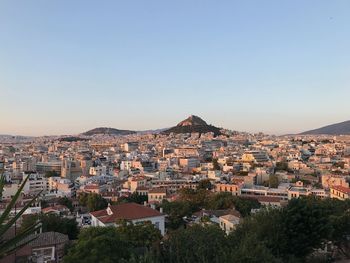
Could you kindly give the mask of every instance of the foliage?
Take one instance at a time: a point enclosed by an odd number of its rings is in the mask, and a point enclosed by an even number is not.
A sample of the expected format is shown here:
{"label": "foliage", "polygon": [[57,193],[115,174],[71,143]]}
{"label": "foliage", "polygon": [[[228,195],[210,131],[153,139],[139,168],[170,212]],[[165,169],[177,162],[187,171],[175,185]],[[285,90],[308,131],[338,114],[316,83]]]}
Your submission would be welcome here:
{"label": "foliage", "polygon": [[72,200],[66,197],[62,197],[58,199],[58,204],[66,206],[72,213],[74,209],[72,202]]}
{"label": "foliage", "polygon": [[217,193],[211,196],[210,197],[205,208],[208,209],[216,210],[221,209],[227,209],[234,208],[242,214],[242,216],[246,216],[250,214],[251,210],[254,209],[260,208],[260,205],[258,201],[254,199],[246,199],[241,197],[235,196],[228,192],[220,192],[222,193]]}
{"label": "foliage", "polygon": [[94,193],[88,193],[90,194],[85,193],[81,193],[79,196],[79,204],[83,206],[86,206],[90,212],[100,210],[106,208],[108,204],[107,200],[102,197],[101,195]]}
{"label": "foliage", "polygon": [[134,203],[143,204],[144,202],[148,202],[148,196],[146,195],[141,195],[136,192],[134,192],[128,197],[122,197],[118,199],[117,203],[130,203],[130,202]]}
{"label": "foliage", "polygon": [[284,161],[282,162],[277,162],[275,167],[275,171],[288,171],[288,163]]}
{"label": "foliage", "polygon": [[224,255],[227,244],[225,234],[218,226],[210,225],[207,226],[195,225],[184,229],[180,229],[173,232],[165,241],[161,253],[161,262],[211,262],[223,262]]}
{"label": "foliage", "polygon": [[273,174],[269,175],[269,187],[272,188],[278,188],[279,182],[278,177],[275,175],[271,175]]}
{"label": "foliage", "polygon": [[[1,258],[15,251],[26,244],[36,238],[26,239],[29,235],[33,234],[38,230],[40,226],[40,222],[37,222],[31,225],[24,229],[21,233],[10,239],[4,241],[4,235],[10,228],[14,226],[16,222],[31,205],[36,199],[40,194],[40,193],[28,202],[14,217],[10,217],[10,213],[19,198],[23,188],[26,183],[28,179],[28,175],[22,183],[8,205],[6,207],[4,211],[0,217],[0,258]],[[0,200],[2,200],[2,196],[3,190],[5,183],[5,176],[1,173],[0,180]],[[25,238],[26,242],[23,241]]]}
{"label": "foliage", "polygon": [[[304,198],[292,199],[286,207],[282,209],[268,209],[254,215],[245,219],[230,236],[231,244],[244,244],[250,238],[258,240],[259,244],[262,244],[275,256],[276,260],[280,259],[293,258],[294,262],[303,261],[313,250],[322,246],[323,242],[330,240],[336,241],[339,236],[340,244],[348,244],[346,240],[346,234],[349,230],[348,218],[344,212],[347,206],[346,202],[328,199],[322,200],[312,197]],[[231,250],[237,250],[237,246],[233,246]]]}
{"label": "foliage", "polygon": [[221,170],[221,168],[218,162],[218,159],[217,158],[213,158],[212,162],[213,166],[213,169],[216,170]]}
{"label": "foliage", "polygon": [[130,258],[131,253],[130,248],[126,240],[123,240],[121,236],[116,231],[115,227],[90,227],[92,228],[83,229],[79,235],[77,242],[73,246],[68,253],[64,258],[64,262],[67,263],[83,262],[90,263],[101,262],[105,263],[124,262]]}
{"label": "foliage", "polygon": [[210,181],[209,179],[205,179],[200,181],[199,182],[197,188],[198,189],[210,190],[214,187],[213,186]]}
{"label": "foliage", "polygon": [[47,178],[52,177],[57,177],[61,176],[57,173],[59,172],[57,172],[53,170],[54,171],[48,171],[45,173],[45,177]]}
{"label": "foliage", "polygon": [[166,223],[166,227],[172,229],[176,229],[184,225],[185,223],[182,217],[189,216],[195,211],[189,202],[182,201],[178,201],[170,202],[166,200],[163,200],[162,205],[164,211],[168,216],[168,220]]}
{"label": "foliage", "polygon": [[133,247],[138,248],[142,247],[149,249],[154,245],[160,242],[162,236],[159,229],[155,228],[155,227],[150,221],[138,223],[134,224],[125,220],[121,220],[117,222],[118,226],[116,230],[123,240],[125,240],[133,246]]}
{"label": "foliage", "polygon": [[135,224],[123,220],[117,222],[119,227],[93,227],[82,230],[76,243],[68,252],[68,255],[64,258],[64,262],[148,262],[154,262],[153,257],[157,254],[150,251],[155,251],[159,244],[162,237],[159,230],[155,228],[151,222],[144,222]]}
{"label": "foliage", "polygon": [[[331,241],[340,248],[346,258],[350,258],[349,252],[350,216],[350,201],[343,201],[331,199],[323,200],[311,197],[297,199],[292,199],[286,207],[278,209],[266,208],[255,214],[245,217],[242,223],[231,233],[227,236],[218,226],[197,224],[192,226],[182,227],[170,232],[161,241],[159,233],[149,222],[140,225],[121,222],[119,228],[106,228],[109,230],[102,230],[93,227],[79,235],[77,243],[69,252],[64,262],[95,262],[134,262],[161,262],[248,262],[299,263],[308,261],[311,253],[316,249],[322,247],[324,242]],[[164,209],[170,212],[170,218],[180,218],[184,215],[189,215],[193,212],[192,201],[176,201],[171,203],[166,201],[162,204]],[[226,207],[232,204],[239,208],[239,202],[245,203],[251,201],[238,198],[227,193],[221,193],[217,195],[210,195],[208,204],[218,207]],[[193,200],[197,191],[185,191],[185,195],[189,200]],[[114,248],[115,243],[118,247]]]}
{"label": "foliage", "polygon": [[21,232],[29,226],[31,225],[38,220],[40,220],[42,224],[42,231],[44,232],[48,232],[52,231],[57,232],[68,235],[70,240],[76,239],[79,233],[79,230],[78,225],[75,219],[73,217],[72,219],[66,218],[61,217],[54,214],[42,214],[40,215],[34,215],[28,216],[24,218],[21,226],[20,231]]}

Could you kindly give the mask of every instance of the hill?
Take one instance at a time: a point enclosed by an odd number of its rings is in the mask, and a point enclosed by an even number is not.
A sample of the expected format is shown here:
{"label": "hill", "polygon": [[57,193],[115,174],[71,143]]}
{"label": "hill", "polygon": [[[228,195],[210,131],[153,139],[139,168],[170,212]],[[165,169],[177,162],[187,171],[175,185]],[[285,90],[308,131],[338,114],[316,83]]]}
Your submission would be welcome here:
{"label": "hill", "polygon": [[90,136],[99,134],[114,135],[128,135],[137,133],[135,131],[125,130],[121,130],[113,128],[104,127],[100,127],[98,128],[97,128],[84,132],[83,135]]}
{"label": "hill", "polygon": [[176,134],[183,133],[204,133],[213,132],[215,136],[220,135],[221,133],[221,128],[216,127],[212,125],[208,125],[204,120],[197,116],[191,115],[186,119],[182,121],[175,126],[162,132],[163,134],[178,133]]}
{"label": "hill", "polygon": [[301,133],[301,135],[319,135],[323,134],[328,135],[350,135],[350,121],[345,121],[343,122],[334,124],[322,127],[317,129],[311,130]]}

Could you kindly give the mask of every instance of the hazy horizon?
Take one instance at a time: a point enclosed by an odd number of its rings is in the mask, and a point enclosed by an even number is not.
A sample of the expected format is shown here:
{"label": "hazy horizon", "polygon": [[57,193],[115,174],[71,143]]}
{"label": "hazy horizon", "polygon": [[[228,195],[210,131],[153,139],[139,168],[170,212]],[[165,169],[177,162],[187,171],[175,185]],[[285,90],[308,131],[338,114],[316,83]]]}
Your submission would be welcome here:
{"label": "hazy horizon", "polygon": [[192,114],[199,116],[209,124],[233,130],[249,132],[263,132],[277,135],[301,132],[331,124],[349,120],[350,70],[349,48],[350,44],[350,2],[345,0],[283,1],[178,1],[174,2],[154,1],[105,1],[101,2],[73,1],[19,1],[3,0],[0,4],[0,134],[37,136],[48,135],[76,134],[98,127],[110,127],[119,129],[146,130],[171,127]]}
{"label": "hazy horizon", "polygon": [[[62,132],[57,133],[51,132],[53,133],[41,133],[43,134],[37,133],[30,134],[12,133],[0,133],[0,135],[24,136],[35,136],[33,137],[40,136],[50,136],[73,135],[77,135],[92,129],[97,128],[103,127],[120,129],[121,130],[129,130],[140,131],[157,130],[161,129],[170,128],[176,125],[180,121],[177,121],[177,122],[167,126],[161,127],[157,127],[142,129],[143,128],[137,129],[131,129],[127,127],[123,128],[117,127],[119,126],[103,125],[99,125],[82,130],[78,130],[70,132],[65,132],[63,129]],[[324,126],[330,125],[335,123],[328,123],[317,127],[313,127],[309,129],[299,130],[301,131],[288,132],[282,133],[259,130],[246,130],[231,128],[226,127],[215,124],[217,123],[212,122],[208,122],[208,121],[204,119],[207,123],[221,128],[228,129],[241,132],[256,133],[262,132],[266,134],[280,136],[278,135],[296,134],[309,130],[320,128]],[[340,121],[336,123],[339,123],[343,122],[344,121]],[[180,120],[182,120],[186,118],[184,117],[184,118]],[[69,128],[66,130],[70,130]]]}

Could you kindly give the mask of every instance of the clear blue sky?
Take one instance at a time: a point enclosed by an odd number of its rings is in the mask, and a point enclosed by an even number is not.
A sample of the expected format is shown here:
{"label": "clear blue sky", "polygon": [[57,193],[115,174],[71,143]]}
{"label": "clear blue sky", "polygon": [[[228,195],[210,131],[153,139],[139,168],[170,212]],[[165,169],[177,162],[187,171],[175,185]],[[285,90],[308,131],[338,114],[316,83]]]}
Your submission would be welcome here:
{"label": "clear blue sky", "polygon": [[301,131],[336,122],[350,119],[350,1],[346,0],[274,0],[206,1],[202,0],[116,1],[38,0],[34,1],[1,0],[0,5],[0,134],[16,134],[33,135],[78,133],[99,126],[141,130],[172,126],[191,114],[199,115],[208,122],[219,126],[237,130],[254,132],[259,131],[278,134]]}

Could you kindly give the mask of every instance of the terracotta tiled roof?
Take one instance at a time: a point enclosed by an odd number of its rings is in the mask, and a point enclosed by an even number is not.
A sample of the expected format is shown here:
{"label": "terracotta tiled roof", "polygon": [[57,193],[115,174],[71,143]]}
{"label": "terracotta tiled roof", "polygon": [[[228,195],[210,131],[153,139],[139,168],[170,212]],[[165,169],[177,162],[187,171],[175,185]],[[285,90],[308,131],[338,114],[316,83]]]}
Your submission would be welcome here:
{"label": "terracotta tiled roof", "polygon": [[330,187],[333,189],[339,191],[343,193],[350,194],[350,188],[349,188],[342,186],[332,186],[334,187]]}
{"label": "terracotta tiled roof", "polygon": [[66,206],[62,205],[57,205],[48,207],[42,209],[42,212],[45,213],[52,211],[59,211],[68,210],[68,208]]}
{"label": "terracotta tiled roof", "polygon": [[84,188],[85,190],[92,189],[99,189],[99,186],[95,184],[87,184],[89,185],[85,185]]}
{"label": "terracotta tiled roof", "polygon": [[139,219],[154,217],[155,217],[163,215],[158,211],[154,209],[141,205],[134,203],[124,203],[126,204],[122,204],[113,206],[109,206],[112,212],[112,214],[108,215],[107,210],[109,208],[102,210],[96,211],[89,213],[92,215],[102,222],[103,223],[114,223],[118,219],[132,220]]}

